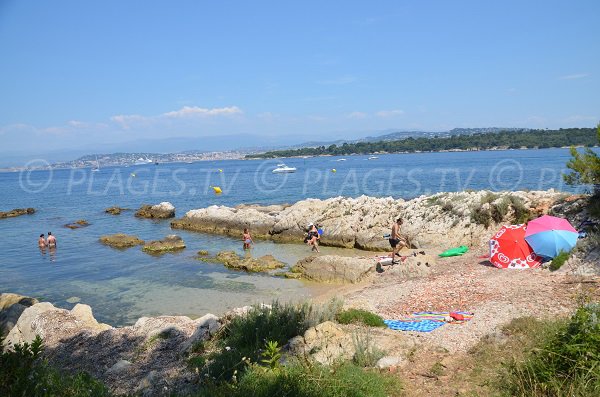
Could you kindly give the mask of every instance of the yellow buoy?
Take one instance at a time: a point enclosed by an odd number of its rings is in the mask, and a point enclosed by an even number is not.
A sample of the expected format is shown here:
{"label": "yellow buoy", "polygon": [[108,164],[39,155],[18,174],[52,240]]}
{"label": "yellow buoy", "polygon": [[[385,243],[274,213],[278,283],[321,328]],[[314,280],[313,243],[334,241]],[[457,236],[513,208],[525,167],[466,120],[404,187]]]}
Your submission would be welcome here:
{"label": "yellow buoy", "polygon": [[220,187],[216,186],[211,186],[215,193],[218,194],[222,193],[222,191]]}
{"label": "yellow buoy", "polygon": [[337,169],[335,169],[330,170],[334,173],[338,172],[335,170]]}
{"label": "yellow buoy", "polygon": [[218,169],[219,172],[223,172],[223,170],[222,169]]}

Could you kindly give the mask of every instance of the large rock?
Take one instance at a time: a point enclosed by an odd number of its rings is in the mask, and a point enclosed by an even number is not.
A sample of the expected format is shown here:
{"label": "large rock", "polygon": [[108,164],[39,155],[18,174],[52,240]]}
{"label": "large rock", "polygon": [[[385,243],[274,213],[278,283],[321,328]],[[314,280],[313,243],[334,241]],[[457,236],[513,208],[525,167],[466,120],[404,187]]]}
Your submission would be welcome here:
{"label": "large rock", "polygon": [[101,236],[99,240],[103,244],[110,246],[114,248],[122,249],[144,244],[144,241],[140,239],[136,236],[128,235],[119,233],[119,234]]}
{"label": "large rock", "polygon": [[309,329],[301,336],[297,336],[289,341],[287,347],[289,351],[293,354],[305,357],[310,357],[321,364],[328,365],[332,364],[339,360],[349,360],[353,358],[355,351],[352,335],[344,330],[341,326],[330,321],[327,321]]}
{"label": "large rock", "polygon": [[135,214],[136,218],[137,217],[156,219],[166,219],[171,218],[175,216],[175,207],[171,203],[167,202],[161,202],[160,204],[154,205],[143,205]]}
{"label": "large rock", "polygon": [[228,268],[236,270],[243,270],[249,272],[264,272],[285,267],[284,263],[278,260],[271,255],[267,255],[257,258],[241,258],[233,251],[221,251],[214,257],[208,257],[204,255],[200,255],[197,259],[208,262],[216,262],[224,264]]}
{"label": "large rock", "polygon": [[356,198],[337,197],[324,200],[308,199],[289,205],[261,207],[256,205],[234,207],[216,206],[188,211],[183,218],[172,221],[171,227],[239,237],[245,227],[249,228],[255,238],[269,239],[281,242],[302,242],[308,222],[318,223],[324,232],[319,243],[324,245],[380,251],[389,249],[388,241],[383,236],[390,232],[391,225],[398,216],[402,216],[404,220],[401,232],[414,248],[425,247],[447,248],[461,245],[478,246],[485,243],[489,236],[500,224],[523,220],[530,216],[540,215],[550,210],[553,204],[565,195],[552,191],[510,192],[493,193],[486,191],[472,192],[442,193],[431,196],[423,196],[407,201],[390,197],[378,198],[363,196]]}
{"label": "large rock", "polygon": [[174,235],[167,235],[164,239],[156,241],[152,241],[145,243],[142,249],[144,252],[152,254],[161,254],[167,252],[171,252],[181,250],[185,248],[185,244],[183,240],[180,236]]}
{"label": "large rock", "polygon": [[83,219],[81,219],[74,222],[70,223],[64,225],[65,228],[73,229],[77,229],[89,226],[90,225],[89,222]]}
{"label": "large rock", "polygon": [[31,214],[35,213],[35,209],[33,208],[19,208],[4,212],[0,211],[0,219],[4,218],[15,217],[27,214]]}
{"label": "large rock", "polygon": [[301,273],[302,277],[310,280],[322,282],[353,283],[359,282],[366,278],[369,274],[373,273],[376,267],[375,259],[367,258],[346,257],[333,255],[324,255],[322,256],[310,256],[301,260],[291,269],[292,273]]}
{"label": "large rock", "polygon": [[33,341],[37,335],[43,338],[46,346],[51,347],[56,345],[63,339],[74,336],[84,331],[96,333],[112,328],[109,325],[98,323],[92,314],[91,308],[87,305],[77,304],[71,311],[54,307],[51,303],[45,302],[35,304],[24,310],[19,319],[8,335],[5,344],[12,345],[25,342],[29,343]]}
{"label": "large rock", "polygon": [[37,299],[23,296],[11,293],[0,293],[0,330],[5,336],[14,327],[22,313],[25,309],[39,302]]}

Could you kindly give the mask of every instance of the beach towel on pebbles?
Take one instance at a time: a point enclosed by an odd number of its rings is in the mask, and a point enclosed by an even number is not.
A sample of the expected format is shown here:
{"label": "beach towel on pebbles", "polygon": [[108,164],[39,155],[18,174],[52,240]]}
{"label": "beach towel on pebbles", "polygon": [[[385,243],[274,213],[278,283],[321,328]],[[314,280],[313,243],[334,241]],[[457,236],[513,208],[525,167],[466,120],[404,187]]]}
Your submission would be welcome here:
{"label": "beach towel on pebbles", "polygon": [[[462,324],[472,319],[474,313],[459,311],[453,312],[415,312],[400,320],[384,320],[385,324],[391,329],[395,330],[425,332],[430,332],[446,324]],[[450,323],[446,320],[450,318],[454,319]]]}
{"label": "beach towel on pebbles", "polygon": [[429,320],[408,321],[398,320],[384,320],[384,322],[390,329],[394,330],[409,331],[426,332],[430,332],[444,325],[446,323],[437,321]]}

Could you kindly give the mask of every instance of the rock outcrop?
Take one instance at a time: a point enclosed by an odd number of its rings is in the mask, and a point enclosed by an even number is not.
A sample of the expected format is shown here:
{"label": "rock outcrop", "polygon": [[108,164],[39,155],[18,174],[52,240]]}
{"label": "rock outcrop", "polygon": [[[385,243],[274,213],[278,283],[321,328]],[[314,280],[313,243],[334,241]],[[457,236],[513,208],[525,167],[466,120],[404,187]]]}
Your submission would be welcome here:
{"label": "rock outcrop", "polygon": [[167,202],[161,202],[160,204],[154,205],[143,205],[136,211],[135,216],[138,217],[153,219],[166,219],[171,218],[175,216],[175,207],[171,203]]}
{"label": "rock outcrop", "polygon": [[119,234],[101,236],[99,240],[102,243],[111,247],[121,249],[129,248],[138,245],[143,245],[144,241],[140,239],[136,236],[117,233]]}
{"label": "rock outcrop", "polygon": [[105,213],[111,214],[114,215],[118,215],[122,213],[120,212],[127,210],[126,208],[122,208],[117,206],[113,206],[106,209],[105,208]]}
{"label": "rock outcrop", "polygon": [[15,217],[28,214],[32,214],[36,212],[34,208],[18,208],[5,212],[0,211],[0,219],[5,218]]}
{"label": "rock outcrop", "polygon": [[11,293],[0,293],[0,332],[7,334],[14,327],[24,310],[33,305],[39,302],[37,299],[23,296]]}
{"label": "rock outcrop", "polygon": [[183,240],[180,236],[174,235],[168,235],[162,240],[146,242],[142,248],[143,251],[152,254],[161,254],[167,252],[171,252],[181,250],[185,248],[185,244]]}
{"label": "rock outcrop", "polygon": [[[197,381],[195,374],[185,367],[185,358],[190,349],[197,343],[205,340],[216,333],[221,327],[220,319],[210,313],[195,320],[182,316],[142,317],[132,326],[116,328],[95,321],[90,306],[78,304],[71,310],[60,309],[47,302],[41,302],[25,309],[8,335],[6,342],[8,346],[18,343],[31,342],[39,334],[44,340],[44,355],[55,365],[68,371],[85,371],[106,384],[115,394],[140,395],[160,395],[178,393],[186,395],[191,391],[190,386]],[[14,301],[13,293],[0,295],[3,302]]]}
{"label": "rock outcrop", "polygon": [[265,272],[285,267],[284,263],[278,260],[271,255],[266,255],[256,258],[249,257],[247,258],[241,258],[233,251],[221,251],[214,257],[210,257],[199,253],[198,259],[207,262],[214,262],[221,263],[230,269],[237,270],[241,270],[249,272]]}
{"label": "rock outcrop", "polygon": [[449,248],[460,245],[482,245],[501,223],[524,222],[529,217],[534,217],[549,211],[555,202],[566,195],[552,191],[510,192],[494,193],[486,191],[451,193],[441,193],[431,196],[422,196],[408,201],[391,198],[376,198],[364,196],[356,198],[337,197],[324,200],[308,199],[289,205],[274,205],[266,207],[244,205],[235,207],[215,206],[188,211],[183,218],[171,221],[171,227],[237,237],[243,228],[248,227],[255,238],[269,239],[280,242],[302,242],[308,222],[318,223],[324,232],[319,243],[323,245],[379,251],[389,249],[389,244],[383,236],[389,232],[392,222],[400,215],[405,220],[401,230],[414,248],[425,247]]}
{"label": "rock outcrop", "polygon": [[297,274],[301,274],[301,277],[310,280],[321,282],[346,283],[358,283],[373,273],[376,267],[376,261],[371,258],[363,258],[347,257],[332,255],[324,255],[322,256],[310,256],[299,261],[292,267],[291,272]]}

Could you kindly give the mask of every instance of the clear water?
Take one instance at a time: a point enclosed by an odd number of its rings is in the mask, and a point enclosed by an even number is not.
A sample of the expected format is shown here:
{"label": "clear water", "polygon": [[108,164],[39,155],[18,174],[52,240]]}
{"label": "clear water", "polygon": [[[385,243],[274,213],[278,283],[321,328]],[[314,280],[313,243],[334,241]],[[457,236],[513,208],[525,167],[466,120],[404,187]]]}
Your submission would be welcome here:
{"label": "clear water", "polygon": [[[568,149],[381,155],[370,161],[367,156],[348,156],[344,162],[338,157],[286,159],[285,163],[298,169],[294,174],[274,174],[270,172],[281,160],[257,161],[219,161],[102,168],[100,172],[83,169],[0,173],[0,210],[27,207],[36,207],[36,214],[0,220],[0,291],[19,293],[42,298],[60,307],[70,308],[74,297],[91,306],[98,320],[115,325],[132,324],[138,317],[165,314],[199,316],[209,312],[219,314],[231,308],[262,301],[300,299],[311,296],[311,289],[301,282],[264,275],[230,271],[219,265],[201,262],[194,258],[197,250],[206,249],[213,254],[221,250],[234,250],[242,254],[241,230],[239,239],[170,229],[169,222],[134,218],[133,213],[140,205],[169,201],[175,205],[178,218],[191,209],[220,205],[291,203],[307,198],[370,195],[408,198],[443,191],[479,190],[554,189],[569,191],[560,178],[569,157]],[[144,254],[138,246],[121,252],[98,243],[99,236],[114,233],[134,234],[145,240],[156,240],[174,232],[182,237],[188,246],[183,252],[156,257]],[[258,256],[269,253],[290,265],[310,253],[306,246],[257,241],[251,255]],[[58,240],[56,253],[41,253],[36,245],[38,236],[51,230]],[[84,218],[91,226],[75,230],[67,229],[63,225]],[[114,205],[133,209],[116,216],[105,214],[104,209]],[[224,193],[216,195],[210,186],[220,186]],[[325,248],[325,252],[341,252]]]}

